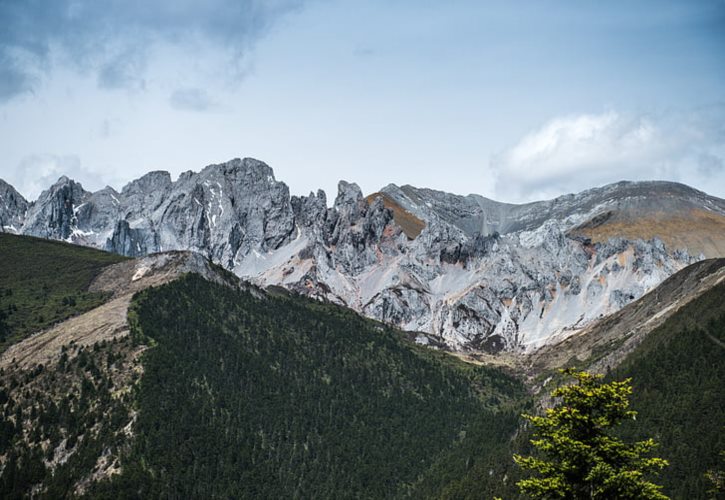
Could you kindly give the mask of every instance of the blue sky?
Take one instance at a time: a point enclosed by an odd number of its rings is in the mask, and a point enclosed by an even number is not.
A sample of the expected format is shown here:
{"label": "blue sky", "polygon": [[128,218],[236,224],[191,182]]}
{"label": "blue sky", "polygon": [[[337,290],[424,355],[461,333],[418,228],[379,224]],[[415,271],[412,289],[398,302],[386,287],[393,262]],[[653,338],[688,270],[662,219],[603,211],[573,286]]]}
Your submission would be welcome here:
{"label": "blue sky", "polygon": [[665,179],[683,182],[725,198],[725,0],[682,1],[538,1],[534,2],[271,0],[156,1],[84,0],[0,0],[0,175],[31,199],[64,173],[82,182],[86,188],[119,187],[149,170],[164,169],[175,175],[236,157],[252,156],[267,162],[296,195],[323,188],[332,200],[339,178],[359,183],[366,193],[390,183],[410,184],[465,194],[474,192],[504,201],[541,199],[624,179]]}

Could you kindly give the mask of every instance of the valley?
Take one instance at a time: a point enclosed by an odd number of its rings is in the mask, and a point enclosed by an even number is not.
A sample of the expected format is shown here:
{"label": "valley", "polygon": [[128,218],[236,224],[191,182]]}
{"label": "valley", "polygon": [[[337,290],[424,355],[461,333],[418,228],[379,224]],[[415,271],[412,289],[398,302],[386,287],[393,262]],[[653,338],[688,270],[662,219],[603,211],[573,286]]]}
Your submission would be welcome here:
{"label": "valley", "polygon": [[725,500],[725,64],[725,0],[596,2],[213,0],[0,0],[0,500]]}
{"label": "valley", "polygon": [[[516,495],[515,483],[520,474],[510,456],[527,448],[527,434],[518,414],[535,409],[557,378],[555,369],[564,365],[602,371],[615,378],[635,377],[634,406],[641,416],[622,430],[628,436],[655,433],[672,465],[665,487],[674,497],[705,498],[707,471],[717,470],[718,452],[722,448],[723,394],[722,350],[725,295],[725,259],[703,261],[678,272],[655,290],[598,323],[593,329],[509,362],[491,363],[488,353],[453,356],[442,350],[419,345],[418,336],[366,318],[349,309],[273,289],[266,292],[192,252],[169,252],[133,259],[110,258],[96,270],[85,292],[98,294],[103,304],[64,319],[28,337],[13,341],[0,357],[0,390],[4,419],[0,452],[2,497],[21,498],[31,489],[36,497],[134,498],[152,496],[330,497],[339,495],[372,498],[472,498]],[[53,263],[57,258],[102,261],[108,254],[64,244],[5,234],[0,252],[33,255]]]}

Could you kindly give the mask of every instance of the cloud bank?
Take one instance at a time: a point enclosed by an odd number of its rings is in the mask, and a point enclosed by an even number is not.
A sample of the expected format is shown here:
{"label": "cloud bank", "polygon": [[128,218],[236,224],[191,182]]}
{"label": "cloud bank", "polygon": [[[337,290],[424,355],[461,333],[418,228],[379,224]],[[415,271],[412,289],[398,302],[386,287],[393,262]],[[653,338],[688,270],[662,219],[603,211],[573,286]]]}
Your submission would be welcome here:
{"label": "cloud bank", "polygon": [[506,200],[527,201],[551,197],[621,180],[674,180],[702,188],[717,187],[716,191],[725,186],[725,105],[719,104],[708,108],[650,114],[623,113],[612,110],[598,114],[582,114],[557,117],[525,135],[519,142],[491,158],[491,168],[496,178],[496,194]]}
{"label": "cloud bank", "polygon": [[7,180],[29,201],[35,201],[41,193],[55,183],[61,176],[65,175],[81,183],[86,190],[95,191],[107,185],[119,185],[117,174],[100,172],[83,166],[78,156],[74,155],[32,155],[24,158]]}
{"label": "cloud bank", "polygon": [[152,47],[161,43],[180,45],[198,41],[210,44],[228,55],[231,62],[238,61],[278,17],[301,5],[302,0],[210,0],[199,2],[188,0],[128,1],[108,0],[2,0],[0,7],[0,102],[33,91],[52,69],[55,61],[69,62],[79,71],[95,74],[100,88],[144,88],[143,76]]}

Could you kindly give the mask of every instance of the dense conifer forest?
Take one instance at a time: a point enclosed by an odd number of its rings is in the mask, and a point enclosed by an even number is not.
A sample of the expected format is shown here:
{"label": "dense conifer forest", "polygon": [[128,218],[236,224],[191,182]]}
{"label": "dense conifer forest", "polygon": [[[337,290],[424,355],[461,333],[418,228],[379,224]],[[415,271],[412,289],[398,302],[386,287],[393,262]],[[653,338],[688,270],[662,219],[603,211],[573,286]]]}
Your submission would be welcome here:
{"label": "dense conifer forest", "polygon": [[517,429],[516,415],[525,392],[520,382],[494,369],[472,366],[410,344],[400,334],[345,309],[299,298],[269,297],[260,299],[247,292],[238,292],[191,275],[179,281],[139,295],[132,315],[136,342],[153,342],[144,359],[144,374],[138,387],[137,400],[139,409],[134,446],[123,461],[123,475],[99,487],[95,493],[118,497],[152,497],[343,498],[356,497],[379,498],[405,496],[419,477],[450,444],[471,439],[466,435],[472,422],[486,422],[493,431],[486,434],[491,447],[501,447]]}
{"label": "dense conifer forest", "polygon": [[707,471],[725,471],[725,463],[721,454],[725,448],[725,283],[721,283],[679,311],[660,327],[652,332],[624,363],[610,374],[611,379],[633,378],[632,408],[638,411],[637,420],[622,428],[623,435],[632,440],[653,437],[660,445],[655,453],[671,462],[660,478],[665,492],[673,498],[703,499],[713,497],[707,493],[714,485],[706,476]]}
{"label": "dense conifer forest", "polygon": [[[725,284],[720,284],[683,307],[665,323],[650,333],[619,367],[608,374],[606,380],[622,380],[631,376],[633,388],[630,407],[638,412],[636,420],[624,422],[618,431],[628,443],[652,437],[660,445],[652,452],[670,463],[656,480],[663,485],[663,492],[674,499],[701,499],[720,498],[711,491],[715,485],[707,476],[725,471],[725,433],[725,328]],[[439,459],[416,489],[423,497],[457,499],[492,498],[496,495],[506,498],[520,498],[515,484],[522,472],[509,460],[513,453],[531,454],[529,429],[522,426],[515,439],[508,441],[499,448],[486,448],[484,438],[475,438],[456,444]],[[480,435],[491,431],[487,426],[473,426],[473,432]],[[561,377],[554,376],[555,383]]]}
{"label": "dense conifer forest", "polygon": [[[522,474],[512,460],[513,453],[530,453],[529,434],[520,415],[537,409],[520,376],[496,368],[467,364],[446,353],[413,344],[402,332],[364,318],[348,309],[287,294],[269,294],[210,283],[194,273],[176,281],[135,295],[128,317],[132,334],[87,346],[64,345],[57,362],[26,370],[0,369],[0,498],[155,498],[493,498],[519,498],[515,484]],[[705,474],[722,470],[725,370],[725,285],[721,284],[687,305],[645,339],[607,379],[633,378],[632,408],[640,413],[620,429],[626,441],[652,437],[661,444],[655,454],[671,462],[659,480],[672,498],[707,498],[712,485]],[[2,304],[16,303],[18,312],[3,316],[7,346],[40,327],[86,310],[106,298],[86,292],[88,282],[118,257],[69,245],[5,236],[1,240]],[[30,256],[39,256],[43,266],[29,266]]]}

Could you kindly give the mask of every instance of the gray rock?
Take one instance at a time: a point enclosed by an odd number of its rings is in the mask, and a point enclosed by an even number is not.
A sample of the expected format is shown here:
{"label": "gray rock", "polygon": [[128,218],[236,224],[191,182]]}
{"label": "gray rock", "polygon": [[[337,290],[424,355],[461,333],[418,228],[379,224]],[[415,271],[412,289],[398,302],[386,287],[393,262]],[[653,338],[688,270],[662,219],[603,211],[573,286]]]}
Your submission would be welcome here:
{"label": "gray rock", "polygon": [[0,178],[0,232],[18,233],[23,225],[26,213],[29,207],[29,203],[10,185]]}
{"label": "gray rock", "polygon": [[79,235],[82,230],[78,226],[78,220],[77,213],[89,199],[91,194],[83,189],[81,184],[63,176],[47,190],[42,192],[39,198],[28,210],[25,221],[21,231],[23,234],[52,239],[72,241],[74,236]]}
{"label": "gray rock", "polygon": [[[387,185],[379,196],[367,201],[357,184],[341,181],[332,208],[323,190],[304,196],[291,196],[285,183],[276,181],[271,168],[262,162],[248,158],[205,167],[201,172],[184,172],[175,182],[167,172],[151,172],[125,186],[119,193],[108,187],[95,193],[85,192],[80,185],[63,177],[30,206],[8,185],[0,182],[0,222],[27,234],[75,242],[135,257],[167,250],[193,250],[260,286],[278,285],[299,293],[351,307],[370,317],[421,333],[454,349],[492,352],[530,350],[563,337],[640,297],[664,279],[695,260],[686,249],[670,249],[659,239],[612,238],[595,244],[577,231],[624,218],[635,218],[643,214],[703,210],[725,217],[725,201],[675,183],[619,183],[546,201],[517,205],[499,203],[477,195],[461,196],[409,186]],[[423,230],[410,240],[395,222],[394,212],[421,219]]]}

